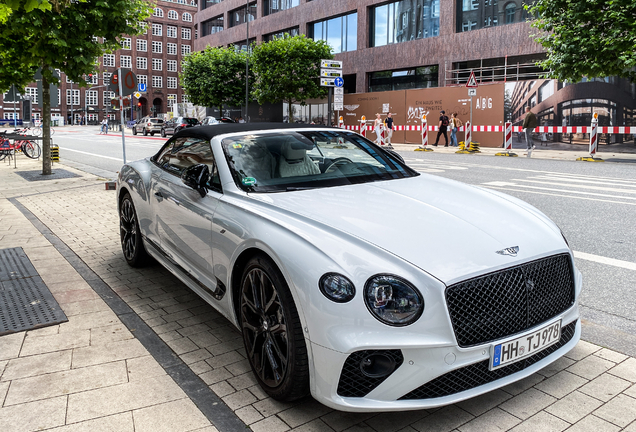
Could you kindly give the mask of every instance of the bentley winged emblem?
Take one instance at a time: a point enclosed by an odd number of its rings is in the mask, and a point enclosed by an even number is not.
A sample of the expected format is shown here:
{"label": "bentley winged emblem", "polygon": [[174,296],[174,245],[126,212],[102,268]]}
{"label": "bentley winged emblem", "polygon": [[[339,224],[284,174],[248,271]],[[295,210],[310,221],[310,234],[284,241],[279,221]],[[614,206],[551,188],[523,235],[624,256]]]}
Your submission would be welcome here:
{"label": "bentley winged emblem", "polygon": [[347,110],[352,111],[356,110],[360,105],[346,105],[344,106]]}
{"label": "bentley winged emblem", "polygon": [[519,250],[519,247],[517,246],[512,246],[514,247],[509,247],[495,252],[498,254],[503,255],[507,255],[511,256],[516,257]]}

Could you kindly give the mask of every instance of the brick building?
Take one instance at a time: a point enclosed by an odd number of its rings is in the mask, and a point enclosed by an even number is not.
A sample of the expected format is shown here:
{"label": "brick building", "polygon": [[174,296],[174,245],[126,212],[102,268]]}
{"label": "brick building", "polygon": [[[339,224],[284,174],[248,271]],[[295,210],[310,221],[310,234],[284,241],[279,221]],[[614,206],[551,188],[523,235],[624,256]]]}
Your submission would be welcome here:
{"label": "brick building", "polygon": [[[83,117],[90,122],[97,122],[107,114],[112,119],[119,118],[119,111],[111,110],[111,98],[116,96],[105,89],[104,82],[108,82],[112,73],[119,67],[132,69],[137,76],[139,83],[147,83],[147,92],[138,99],[132,101],[135,117],[168,112],[174,102],[188,102],[179,84],[179,76],[183,56],[191,52],[196,38],[194,19],[197,9],[196,1],[188,0],[169,1],[165,0],[157,0],[153,13],[147,20],[147,31],[141,35],[124,38],[121,49],[102,58],[98,73],[85,79],[90,83],[85,88],[71,82],[62,74],[59,88],[60,106],[51,109],[52,117],[69,122],[72,112],[76,123]],[[26,89],[26,94],[31,96],[33,103],[32,116],[37,119],[41,118],[41,107],[38,100],[36,84],[32,83]],[[13,119],[15,104],[3,101],[3,95],[0,95],[0,119]],[[126,118],[131,118],[128,110]],[[20,118],[20,109],[16,109]]]}

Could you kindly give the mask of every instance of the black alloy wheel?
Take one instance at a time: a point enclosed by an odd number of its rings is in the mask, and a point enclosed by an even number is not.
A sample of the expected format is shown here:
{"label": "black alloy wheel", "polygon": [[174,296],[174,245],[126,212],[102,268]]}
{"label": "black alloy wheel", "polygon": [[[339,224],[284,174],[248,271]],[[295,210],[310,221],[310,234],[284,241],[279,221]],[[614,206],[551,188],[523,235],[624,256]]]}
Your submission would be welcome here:
{"label": "black alloy wheel", "polygon": [[124,257],[129,265],[133,267],[142,267],[147,263],[149,257],[144,247],[134,205],[130,196],[127,192],[123,198],[120,205],[120,234],[122,250]]}
{"label": "black alloy wheel", "polygon": [[309,373],[307,351],[299,317],[290,291],[281,273],[272,261],[266,255],[257,255],[248,262],[243,273],[240,296],[240,320],[244,343],[248,358],[256,378],[266,393],[276,400],[291,401],[307,396],[309,389]]}

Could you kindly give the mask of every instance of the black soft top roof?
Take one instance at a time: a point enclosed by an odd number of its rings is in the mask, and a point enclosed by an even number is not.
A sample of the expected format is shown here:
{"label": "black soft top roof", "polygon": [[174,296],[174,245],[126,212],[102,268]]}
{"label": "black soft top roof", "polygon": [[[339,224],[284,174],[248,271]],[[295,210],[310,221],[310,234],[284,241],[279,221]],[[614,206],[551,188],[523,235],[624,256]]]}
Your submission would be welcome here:
{"label": "black soft top roof", "polygon": [[271,130],[276,129],[323,129],[332,128],[327,126],[319,125],[288,123],[268,123],[264,122],[260,123],[228,123],[205,126],[200,126],[184,129],[175,134],[174,137],[194,137],[209,140],[216,136],[225,134],[234,133]]}

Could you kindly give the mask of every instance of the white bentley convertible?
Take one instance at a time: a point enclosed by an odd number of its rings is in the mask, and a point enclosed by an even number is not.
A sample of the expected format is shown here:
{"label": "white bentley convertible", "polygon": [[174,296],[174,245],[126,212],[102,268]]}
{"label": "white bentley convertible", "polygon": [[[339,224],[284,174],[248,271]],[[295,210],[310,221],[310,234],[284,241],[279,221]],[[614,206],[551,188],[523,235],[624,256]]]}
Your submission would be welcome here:
{"label": "white bentley convertible", "polygon": [[183,130],[170,139],[154,157],[127,164],[120,170],[117,193],[123,254],[130,265],[139,267],[150,255],[241,329],[247,355],[259,384],[273,398],[290,401],[310,394],[325,405],[347,411],[380,411],[414,409],[446,405],[484,393],[531,375],[573,349],[581,335],[577,302],[582,284],[580,272],[574,266],[572,254],[559,228],[538,210],[511,196],[416,172],[406,165],[398,154],[381,149],[358,134],[334,128],[276,124],[229,124]]}

